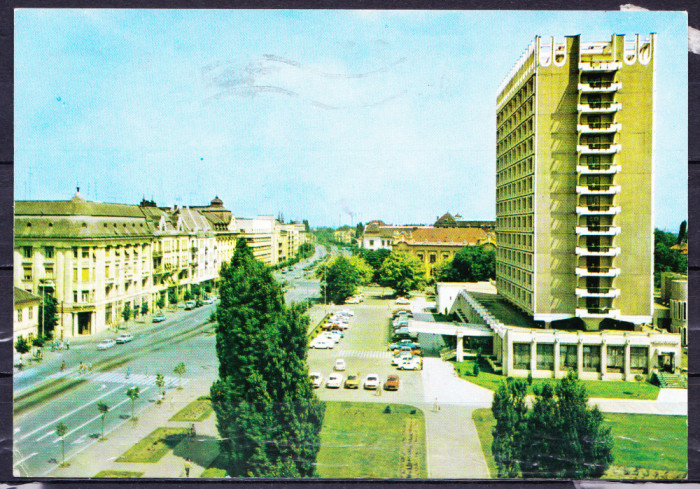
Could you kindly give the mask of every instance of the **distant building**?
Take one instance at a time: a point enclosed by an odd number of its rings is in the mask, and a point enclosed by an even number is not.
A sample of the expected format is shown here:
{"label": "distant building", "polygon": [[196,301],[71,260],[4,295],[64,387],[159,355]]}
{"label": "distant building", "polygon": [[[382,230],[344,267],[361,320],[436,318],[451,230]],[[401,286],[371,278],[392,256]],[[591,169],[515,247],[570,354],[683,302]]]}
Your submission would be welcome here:
{"label": "distant building", "polygon": [[339,229],[334,232],[334,240],[344,243],[351,243],[354,238],[356,233],[355,229]]}
{"label": "distant building", "polygon": [[13,342],[16,342],[19,337],[30,339],[38,336],[38,323],[39,307],[41,298],[31,293],[14,286],[14,315]]}
{"label": "distant building", "polygon": [[379,220],[367,222],[364,230],[360,245],[363,249],[373,250],[384,249],[393,250],[393,241],[410,235],[412,231],[421,226],[402,226],[388,225]]}
{"label": "distant building", "polygon": [[450,213],[446,213],[437,219],[433,227],[458,227],[481,228],[487,231],[495,231],[496,223],[495,221],[474,220],[463,220],[462,215],[457,214],[453,217]]}
{"label": "distant building", "polygon": [[660,300],[663,305],[667,307],[667,320],[659,325],[674,333],[681,334],[682,346],[687,346],[688,342],[687,322],[688,310],[688,282],[687,275],[668,272],[661,274],[661,289]]}

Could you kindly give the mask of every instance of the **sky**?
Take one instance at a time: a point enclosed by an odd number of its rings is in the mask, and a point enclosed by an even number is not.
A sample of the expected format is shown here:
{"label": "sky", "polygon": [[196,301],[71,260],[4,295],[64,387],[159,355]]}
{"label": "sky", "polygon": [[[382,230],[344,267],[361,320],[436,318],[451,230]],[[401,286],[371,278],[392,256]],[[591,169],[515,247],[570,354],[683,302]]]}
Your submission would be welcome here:
{"label": "sky", "polygon": [[654,185],[655,227],[675,231],[687,215],[687,16],[680,12],[392,11],[138,10],[20,9],[15,11],[15,200],[68,200],[79,190],[87,200],[136,204],[144,197],[162,206],[207,204],[217,195],[236,217],[283,214],[285,219],[308,220],[312,226],[339,226],[379,219],[392,224],[430,223],[447,211],[468,219],[495,219],[496,90],[535,36],[581,35],[582,41],[609,41],[612,34],[658,34],[656,59],[656,166]]}

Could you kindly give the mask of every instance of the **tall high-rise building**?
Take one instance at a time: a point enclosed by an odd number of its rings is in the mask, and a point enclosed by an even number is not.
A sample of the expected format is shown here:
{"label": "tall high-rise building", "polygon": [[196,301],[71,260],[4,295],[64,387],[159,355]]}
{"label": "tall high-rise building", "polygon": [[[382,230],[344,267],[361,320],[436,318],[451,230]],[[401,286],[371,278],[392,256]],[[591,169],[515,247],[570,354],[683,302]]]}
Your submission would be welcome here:
{"label": "tall high-rise building", "polygon": [[581,318],[589,329],[595,329],[605,317],[638,324],[651,322],[653,307],[653,173],[654,55],[656,34],[647,37],[615,35],[607,42],[581,42],[580,36],[568,36],[563,41],[536,37],[498,90],[497,101],[497,288],[500,295],[539,321],[548,322],[575,317]]}

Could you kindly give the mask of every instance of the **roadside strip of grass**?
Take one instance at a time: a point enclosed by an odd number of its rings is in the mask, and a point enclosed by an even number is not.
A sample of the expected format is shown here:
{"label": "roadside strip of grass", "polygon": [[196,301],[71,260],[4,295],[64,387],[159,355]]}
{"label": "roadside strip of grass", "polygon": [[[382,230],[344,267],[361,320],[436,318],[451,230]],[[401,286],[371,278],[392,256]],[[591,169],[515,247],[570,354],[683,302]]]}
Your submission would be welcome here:
{"label": "roadside strip of grass", "polygon": [[321,330],[323,324],[330,318],[332,314],[331,313],[327,313],[321,320],[307,335],[307,339],[311,340],[312,339],[318,335]]}
{"label": "roadside strip of grass", "polygon": [[175,448],[190,432],[189,428],[169,427],[159,427],[126,451],[126,452],[116,459],[116,462],[143,463],[153,463],[157,462],[170,450]]}
{"label": "roadside strip of grass", "polygon": [[[605,426],[611,426],[614,441],[613,452],[613,464],[605,474],[604,478],[684,479],[687,473],[687,416],[675,416],[636,414],[603,413]],[[473,410],[472,418],[476,426],[482,448],[491,476],[497,478],[497,471],[491,447],[493,441],[492,430],[496,423],[490,408]]]}
{"label": "roadside strip of grass", "polygon": [[[581,380],[587,391],[590,398],[605,398],[651,400],[657,400],[659,388],[647,382],[606,381],[594,380]],[[485,388],[495,391],[507,377],[487,371],[483,367],[478,376],[472,375],[475,359],[468,359],[461,362],[454,362],[455,370],[460,378]],[[540,379],[535,378],[528,387],[528,394],[534,394],[533,387],[546,384],[554,386],[557,380],[552,378]]]}
{"label": "roadside strip of grass", "polygon": [[137,478],[142,476],[145,472],[125,471],[107,470],[103,470],[96,474],[93,478]]}
{"label": "roadside strip of grass", "polygon": [[210,400],[194,400],[169,419],[172,422],[199,422],[204,420],[212,414],[213,410]]}
{"label": "roadside strip of grass", "polygon": [[421,410],[409,405],[394,404],[346,402],[326,402],[326,410],[321,435],[321,447],[317,460],[318,476],[324,478],[398,478],[410,472],[414,477],[427,478],[427,467],[424,414]]}

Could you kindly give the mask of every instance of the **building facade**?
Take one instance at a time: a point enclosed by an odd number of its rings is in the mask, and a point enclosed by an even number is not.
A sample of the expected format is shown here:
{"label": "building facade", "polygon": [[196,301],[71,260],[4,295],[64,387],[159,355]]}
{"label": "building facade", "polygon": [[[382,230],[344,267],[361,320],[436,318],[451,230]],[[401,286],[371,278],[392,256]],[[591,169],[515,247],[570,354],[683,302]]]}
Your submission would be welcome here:
{"label": "building facade", "polygon": [[14,313],[13,344],[20,336],[26,339],[30,339],[39,335],[38,324],[39,306],[41,298],[22,289],[14,287]]}
{"label": "building facade", "polygon": [[653,280],[652,173],[653,169],[654,57],[656,35],[645,38],[615,35],[607,42],[582,43],[579,36],[566,37],[563,41],[536,37],[499,89],[497,97],[497,176],[496,180],[497,286],[499,294],[534,318],[545,323],[579,316],[589,328],[597,328],[602,320],[607,318],[640,324],[651,322],[653,306]]}

